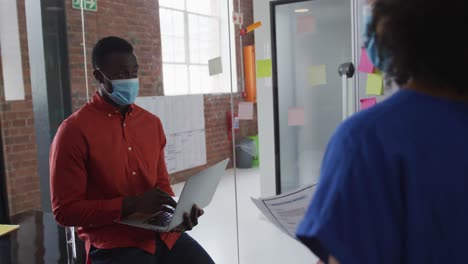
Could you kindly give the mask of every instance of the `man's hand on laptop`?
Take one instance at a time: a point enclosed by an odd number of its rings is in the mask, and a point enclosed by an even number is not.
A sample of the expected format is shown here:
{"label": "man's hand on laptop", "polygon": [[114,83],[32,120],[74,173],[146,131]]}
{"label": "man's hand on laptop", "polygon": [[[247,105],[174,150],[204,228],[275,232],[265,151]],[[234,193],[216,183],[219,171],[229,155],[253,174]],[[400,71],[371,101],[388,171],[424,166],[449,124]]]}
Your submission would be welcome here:
{"label": "man's hand on laptop", "polygon": [[122,208],[122,217],[125,217],[133,213],[137,212],[144,213],[153,214],[159,211],[165,211],[172,212],[174,211],[166,206],[169,206],[175,208],[177,204],[173,198],[168,194],[158,188],[148,191],[138,196],[132,196],[124,198]]}
{"label": "man's hand on laptop", "polygon": [[184,222],[179,226],[172,230],[171,232],[177,232],[181,233],[183,232],[192,230],[197,224],[198,226],[198,218],[202,216],[204,213],[204,211],[196,205],[194,205],[190,213],[184,213]]}

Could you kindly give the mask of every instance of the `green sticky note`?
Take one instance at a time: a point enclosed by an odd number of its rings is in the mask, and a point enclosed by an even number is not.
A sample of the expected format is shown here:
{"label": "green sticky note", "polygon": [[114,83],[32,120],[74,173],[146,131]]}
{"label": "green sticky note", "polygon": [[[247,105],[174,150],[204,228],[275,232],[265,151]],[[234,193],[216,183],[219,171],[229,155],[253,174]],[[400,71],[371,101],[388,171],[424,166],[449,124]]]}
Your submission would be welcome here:
{"label": "green sticky note", "polygon": [[378,73],[373,73],[375,74],[368,74],[367,84],[366,91],[367,95],[383,95],[383,78],[382,74]]}
{"label": "green sticky note", "polygon": [[326,65],[314,65],[309,68],[309,82],[310,86],[314,86],[323,85],[327,84]]}
{"label": "green sticky note", "polygon": [[271,77],[272,75],[272,60],[270,59],[266,59],[268,60],[258,60],[256,63],[256,72],[257,78],[264,78]]}

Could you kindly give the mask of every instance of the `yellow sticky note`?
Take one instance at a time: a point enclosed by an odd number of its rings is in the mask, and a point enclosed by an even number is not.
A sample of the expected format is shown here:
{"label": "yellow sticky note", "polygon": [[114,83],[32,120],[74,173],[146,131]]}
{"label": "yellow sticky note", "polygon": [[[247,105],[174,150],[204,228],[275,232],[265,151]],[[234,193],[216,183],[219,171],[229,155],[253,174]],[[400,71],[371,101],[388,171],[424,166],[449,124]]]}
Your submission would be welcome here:
{"label": "yellow sticky note", "polygon": [[309,82],[310,86],[314,86],[323,85],[327,84],[326,65],[314,65],[309,68]]}
{"label": "yellow sticky note", "polygon": [[367,95],[383,95],[383,78],[382,74],[378,73],[373,73],[375,74],[368,74],[368,76],[366,90]]}
{"label": "yellow sticky note", "polygon": [[2,236],[12,232],[18,229],[19,229],[20,226],[18,225],[0,225],[0,236]]}
{"label": "yellow sticky note", "polygon": [[258,60],[256,63],[256,72],[257,78],[264,78],[271,77],[272,75],[272,60],[270,59],[266,59],[268,60]]}

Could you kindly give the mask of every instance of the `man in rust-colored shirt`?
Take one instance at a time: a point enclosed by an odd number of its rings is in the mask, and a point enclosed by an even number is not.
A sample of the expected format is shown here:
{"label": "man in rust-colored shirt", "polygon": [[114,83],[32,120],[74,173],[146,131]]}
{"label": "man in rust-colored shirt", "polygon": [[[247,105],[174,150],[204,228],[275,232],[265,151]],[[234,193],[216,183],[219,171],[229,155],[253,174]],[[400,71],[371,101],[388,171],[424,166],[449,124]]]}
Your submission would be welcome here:
{"label": "man in rust-colored shirt", "polygon": [[143,212],[152,213],[176,206],[165,163],[164,152],[166,140],[161,122],[159,118],[133,104],[139,90],[138,63],[131,45],[123,39],[116,37],[106,37],[97,43],[93,51],[93,59],[94,75],[99,84],[98,90],[90,102],[63,122],[59,129],[51,147],[50,162],[52,207],[57,222],[64,226],[77,226],[80,238],[85,241],[88,255],[88,263],[98,264],[117,263],[195,263],[200,264],[213,263],[212,259],[199,244],[184,232],[193,228],[198,222],[198,218],[204,212],[195,205],[191,212],[184,215],[184,224],[169,233],[160,233],[119,224],[120,219],[135,212]]}

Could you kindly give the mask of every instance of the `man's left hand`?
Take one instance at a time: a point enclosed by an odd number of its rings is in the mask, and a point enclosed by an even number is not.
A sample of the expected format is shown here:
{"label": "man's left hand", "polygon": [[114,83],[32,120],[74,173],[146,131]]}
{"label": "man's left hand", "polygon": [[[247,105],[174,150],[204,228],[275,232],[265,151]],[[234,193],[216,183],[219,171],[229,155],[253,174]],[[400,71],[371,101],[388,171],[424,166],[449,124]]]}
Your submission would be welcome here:
{"label": "man's left hand", "polygon": [[198,218],[204,214],[204,211],[196,205],[194,205],[190,213],[184,213],[184,222],[179,226],[173,229],[171,232],[177,232],[181,233],[183,232],[192,230],[197,224],[198,226]]}

